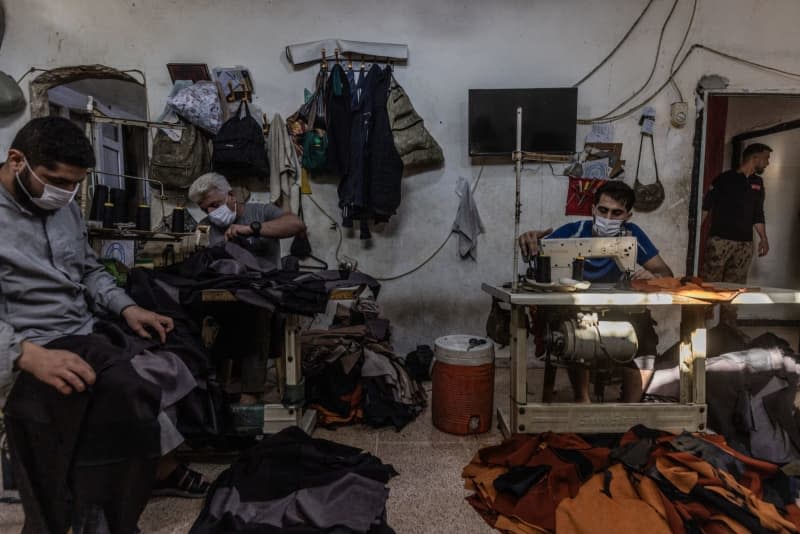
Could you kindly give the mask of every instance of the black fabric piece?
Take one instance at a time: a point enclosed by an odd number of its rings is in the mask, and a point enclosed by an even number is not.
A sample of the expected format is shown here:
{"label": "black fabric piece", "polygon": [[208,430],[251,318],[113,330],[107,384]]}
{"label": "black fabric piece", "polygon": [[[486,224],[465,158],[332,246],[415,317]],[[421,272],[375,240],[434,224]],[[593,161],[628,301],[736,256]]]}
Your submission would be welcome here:
{"label": "black fabric piece", "polygon": [[724,514],[741,524],[753,534],[767,533],[771,532],[762,526],[758,517],[742,507],[737,506],[718,494],[709,490],[698,484],[691,490],[691,495],[707,506],[718,509]]}
{"label": "black fabric piece", "polygon": [[631,442],[621,446],[611,451],[609,458],[611,462],[619,462],[627,467],[636,471],[641,471],[647,464],[654,445],[653,439],[648,437]]}
{"label": "black fabric piece", "polygon": [[66,336],[47,345],[48,349],[68,350],[81,356],[96,372],[97,380],[86,392],[64,395],[27,373],[21,373],[12,389],[5,407],[5,422],[17,482],[25,511],[24,533],[64,532],[94,507],[101,506],[113,533],[138,532],[136,523],[148,499],[160,453],[160,428],[157,419],[160,412],[161,392],[158,386],[142,379],[130,364],[131,358],[146,349],[155,347],[155,343],[130,336],[116,326],[99,323],[95,334],[84,336]]}
{"label": "black fabric piece", "polygon": [[613,498],[610,491],[610,486],[613,477],[611,471],[607,470],[604,473],[603,483],[603,487],[601,491],[603,493],[610,498]]}
{"label": "black fabric piece", "polygon": [[580,480],[585,481],[594,474],[594,468],[590,460],[587,459],[579,450],[550,447],[550,450],[563,461],[568,462],[574,465]]}
{"label": "black fabric piece", "polygon": [[421,382],[431,380],[430,372],[431,364],[433,357],[433,352],[429,345],[418,345],[415,351],[408,353],[405,360],[405,364],[409,374],[413,379]]}
{"label": "black fabric piece", "polygon": [[716,468],[727,472],[733,476],[736,480],[741,480],[745,470],[744,464],[739,460],[718,447],[707,441],[693,436],[691,434],[684,432],[669,442],[670,446],[679,451],[688,452],[701,459],[707,462]]}
{"label": "black fabric piece", "polygon": [[381,377],[371,377],[362,379],[362,386],[364,390],[363,410],[364,422],[372,427],[394,426],[397,431],[401,430],[416,418],[422,410],[422,406],[401,404],[395,401],[391,388]]}
{"label": "black fabric piece", "polygon": [[390,321],[388,319],[376,318],[368,319],[365,322],[370,337],[380,342],[387,341],[389,340],[391,333]]}
{"label": "black fabric piece", "polygon": [[373,110],[373,127],[369,140],[369,171],[370,175],[369,198],[369,203],[372,216],[377,222],[387,222],[390,216],[395,214],[401,202],[401,183],[403,172],[403,163],[396,149],[386,106],[392,77],[392,68],[388,65],[380,73],[379,83],[376,85]]}
{"label": "black fabric piece", "polygon": [[214,364],[209,353],[201,342],[201,327],[187,312],[185,308],[173,299],[157,282],[158,277],[153,270],[137,268],[129,273],[126,291],[137,304],[146,309],[154,310],[173,319],[174,328],[161,348],[174,353],[182,360],[198,383],[198,387],[180,401],[176,406],[176,427],[187,440],[195,437],[220,434],[220,424],[224,417],[221,387],[213,378]]}
{"label": "black fabric piece", "polygon": [[[327,168],[330,173],[345,176],[349,173],[351,132],[352,121],[351,102],[351,91],[356,88],[351,88],[343,68],[339,64],[334,65],[328,78],[325,94],[326,98],[326,120],[328,140],[327,161]],[[334,91],[334,72],[338,72],[339,80],[342,80],[341,91]]]}
{"label": "black fabric piece", "polygon": [[[196,322],[203,311],[202,289],[226,289],[232,292],[239,300],[270,311],[299,314],[308,316],[324,312],[327,306],[329,287],[347,286],[339,271],[323,271],[319,273],[302,273],[262,269],[252,253],[232,243],[201,249],[182,262],[155,273],[157,278],[179,289],[181,304],[189,310],[189,314]],[[213,268],[221,260],[235,261],[246,269],[239,274],[221,274]],[[352,274],[347,278],[376,282],[365,274],[355,278]],[[349,283],[354,286],[359,282]]]}
{"label": "black fabric piece", "polygon": [[753,238],[753,225],[765,222],[764,211],[763,207],[765,195],[763,178],[755,174],[748,177],[734,170],[729,170],[716,177],[704,198],[702,207],[703,211],[711,211],[711,223],[709,235],[733,241],[750,242]]}
{"label": "black fabric piece", "polygon": [[[226,534],[230,532],[277,532],[316,533],[321,531],[310,526],[285,529],[276,529],[267,525],[243,524],[234,517],[233,510],[221,518],[211,516],[209,506],[215,492],[224,487],[236,489],[242,502],[264,502],[282,498],[302,489],[324,486],[340,479],[348,473],[353,473],[384,484],[397,473],[391,465],[384,464],[376,457],[359,449],[320,439],[313,439],[296,427],[290,427],[274,435],[267,437],[261,442],[245,452],[231,467],[222,472],[212,486],[201,514],[192,527],[191,534]],[[377,524],[369,532],[382,533],[394,532],[385,523],[385,512],[382,524]],[[350,529],[335,529],[334,532],[350,532]]]}
{"label": "black fabric piece", "polygon": [[548,475],[551,469],[549,465],[534,466],[536,467],[520,466],[514,466],[506,473],[495,479],[493,483],[495,489],[499,492],[508,493],[520,498],[526,494],[531,488]]}
{"label": "black fabric piece", "polygon": [[351,394],[357,386],[360,380],[360,374],[361,362],[359,361],[347,375],[338,360],[327,365],[322,362],[313,367],[304,360],[303,365],[303,372],[306,386],[305,390],[307,404],[317,404],[342,417],[346,417],[351,409],[351,402],[342,399],[342,397]]}

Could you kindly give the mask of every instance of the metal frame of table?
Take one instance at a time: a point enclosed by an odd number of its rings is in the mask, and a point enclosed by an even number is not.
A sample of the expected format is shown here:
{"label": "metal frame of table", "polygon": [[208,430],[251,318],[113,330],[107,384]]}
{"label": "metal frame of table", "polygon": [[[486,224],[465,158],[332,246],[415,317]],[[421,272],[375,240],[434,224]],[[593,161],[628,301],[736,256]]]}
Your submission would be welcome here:
{"label": "metal frame of table", "polygon": [[[300,343],[300,316],[295,314],[289,314],[286,318],[284,329],[284,341],[282,353],[276,362],[278,377],[278,389],[282,399],[287,387],[300,386],[302,382],[301,350]],[[304,410],[303,404],[264,403],[263,433],[268,434],[275,433],[289,426],[298,426],[311,436],[316,425],[316,410]],[[229,290],[210,290],[203,290],[202,297],[203,302],[239,302]],[[257,321],[262,322],[266,325],[265,329],[259,332],[260,344],[264,350],[269,350],[269,341],[266,333],[269,329],[269,314],[264,310],[257,310],[258,317]]]}
{"label": "metal frame of table", "polygon": [[[511,305],[511,334],[510,355],[511,389],[507,411],[498,406],[497,414],[501,431],[507,436],[512,433],[534,433],[546,431],[596,433],[625,431],[637,424],[674,432],[705,430],[707,413],[705,379],[706,335],[704,316],[706,309],[714,303],[667,293],[646,293],[610,289],[568,293],[556,292],[513,292],[509,289],[489,284],[482,284],[483,291]],[[680,380],[680,394],[678,403],[611,403],[591,404],[528,402],[527,375],[527,331],[524,318],[524,307],[532,305],[542,307],[553,306],[583,308],[679,305],[681,309]],[[762,288],[758,291],[741,293],[730,304],[740,305],[800,304],[800,291],[772,288]]]}

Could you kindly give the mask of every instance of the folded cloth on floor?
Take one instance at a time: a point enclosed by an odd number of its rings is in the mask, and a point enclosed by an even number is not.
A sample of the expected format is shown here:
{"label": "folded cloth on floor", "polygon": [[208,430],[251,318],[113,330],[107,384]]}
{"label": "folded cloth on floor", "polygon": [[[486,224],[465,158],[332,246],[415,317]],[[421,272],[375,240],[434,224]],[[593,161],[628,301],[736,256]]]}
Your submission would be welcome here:
{"label": "folded cloth on floor", "polygon": [[221,474],[213,484],[200,515],[191,529],[191,534],[226,534],[230,532],[296,532],[393,533],[386,523],[385,505],[389,492],[385,484],[397,474],[391,465],[384,464],[376,457],[359,449],[320,439],[313,439],[296,427],[291,427],[265,439],[247,451],[228,469]]}

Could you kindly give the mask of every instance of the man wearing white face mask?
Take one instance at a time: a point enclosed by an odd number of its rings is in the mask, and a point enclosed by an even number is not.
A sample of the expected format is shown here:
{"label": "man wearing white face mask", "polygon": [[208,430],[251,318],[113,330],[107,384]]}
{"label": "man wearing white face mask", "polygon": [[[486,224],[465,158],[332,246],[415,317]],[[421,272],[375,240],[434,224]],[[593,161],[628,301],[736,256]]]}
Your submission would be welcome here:
{"label": "man wearing white face mask", "polygon": [[[95,160],[94,149],[80,128],[61,116],[32,119],[14,137],[5,162],[0,167],[0,391],[12,386],[3,412],[26,518],[25,532],[61,532],[65,514],[100,506],[112,531],[130,532],[152,492],[203,498],[208,486],[201,475],[176,462],[173,450],[184,440],[167,413],[198,384],[177,354],[161,349],[173,327],[173,319],[139,307],[103,268],[87,241],[84,222],[74,198]],[[118,426],[85,424],[105,408],[114,411]],[[87,467],[76,459],[83,453],[92,466]],[[88,453],[89,444],[102,440],[104,444]],[[125,419],[123,413],[130,408],[135,415]],[[148,437],[133,443],[137,432]],[[98,484],[94,477],[108,476]],[[48,465],[44,472],[35,465]],[[124,322],[135,335],[125,331]],[[52,424],[41,425],[49,417]]]}
{"label": "man wearing white face mask", "polygon": [[[638,242],[637,263],[641,268],[634,273],[634,278],[672,277],[673,273],[661,257],[656,247],[640,227],[630,222],[635,196],[634,190],[622,181],[610,181],[596,190],[592,209],[593,219],[565,224],[555,230],[529,231],[518,238],[523,255],[530,257],[538,253],[540,239],[564,238],[612,237],[624,235],[636,237]],[[643,314],[632,314],[627,317],[605,317],[610,320],[630,320],[636,329],[639,340],[639,352],[631,365],[623,369],[623,402],[638,402],[652,374],[658,339],[653,328],[648,311]],[[584,279],[591,282],[614,283],[620,280],[622,273],[611,258],[586,258],[584,264]],[[590,402],[589,391],[589,370],[581,365],[569,371],[576,402]]]}
{"label": "man wearing white face mask", "polygon": [[251,202],[245,203],[238,201],[228,181],[223,175],[213,172],[202,175],[193,182],[188,193],[189,199],[197,204],[208,216],[208,221],[211,225],[208,242],[212,245],[228,240],[236,240],[243,241],[246,247],[265,261],[267,267],[278,268],[280,259],[280,239],[293,237],[306,231],[305,225],[299,217],[291,213],[285,213],[275,205]]}
{"label": "man wearing white face mask", "polygon": [[[672,273],[647,235],[639,226],[630,222],[635,196],[633,189],[622,181],[609,181],[596,191],[592,209],[593,219],[564,224],[553,232],[552,228],[542,231],[529,231],[518,238],[523,255],[531,257],[538,253],[538,240],[544,238],[611,237],[625,235],[636,237],[638,242],[637,264],[641,267],[634,275],[635,278],[672,277]],[[591,282],[613,283],[618,281],[622,274],[612,259],[608,258],[585,259],[584,278]]]}

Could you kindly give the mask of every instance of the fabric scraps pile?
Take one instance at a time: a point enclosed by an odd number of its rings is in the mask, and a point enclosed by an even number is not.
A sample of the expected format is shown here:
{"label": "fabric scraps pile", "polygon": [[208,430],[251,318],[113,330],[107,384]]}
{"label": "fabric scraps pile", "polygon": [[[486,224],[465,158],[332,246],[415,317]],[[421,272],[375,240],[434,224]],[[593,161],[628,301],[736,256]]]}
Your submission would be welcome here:
{"label": "fabric scraps pile", "polygon": [[308,534],[320,532],[390,534],[394,532],[386,523],[386,502],[390,491],[385,484],[397,473],[391,465],[384,464],[376,457],[359,449],[320,439],[313,439],[296,427],[291,427],[265,439],[244,453],[232,466],[221,473],[210,490],[200,515],[190,530],[190,534],[226,534],[231,532],[288,533]]}
{"label": "fabric scraps pile", "polygon": [[374,427],[392,425],[399,431],[422,412],[427,402],[427,395],[420,383],[410,377],[402,359],[395,355],[389,342],[390,325],[388,320],[380,318],[377,306],[373,300],[360,299],[349,309],[341,305],[330,330],[312,330],[304,333],[301,338],[307,406],[318,411],[318,425],[333,426],[363,422]]}
{"label": "fabric scraps pile", "polygon": [[775,464],[751,458],[729,447],[721,436],[684,434],[677,435],[637,426],[621,436],[582,436],[566,433],[562,434],[514,435],[500,445],[482,449],[463,471],[466,488],[475,492],[467,500],[490,525],[502,531],[527,534],[545,532],[598,534],[607,532],[690,533],[744,533],[797,532],[800,528],[800,511],[794,502],[799,493],[797,480],[788,476]]}

